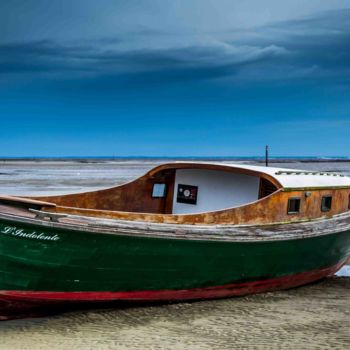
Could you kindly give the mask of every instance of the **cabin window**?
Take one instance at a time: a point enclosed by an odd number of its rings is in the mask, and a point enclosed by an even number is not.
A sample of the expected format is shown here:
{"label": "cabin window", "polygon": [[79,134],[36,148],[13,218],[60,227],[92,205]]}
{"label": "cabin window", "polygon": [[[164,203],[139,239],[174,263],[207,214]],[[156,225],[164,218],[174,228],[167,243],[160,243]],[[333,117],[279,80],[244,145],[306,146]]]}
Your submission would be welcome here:
{"label": "cabin window", "polygon": [[326,212],[331,210],[332,202],[332,196],[324,196],[322,197],[321,210],[322,212]]}
{"label": "cabin window", "polygon": [[288,214],[296,214],[300,212],[300,205],[301,201],[300,198],[296,197],[294,198],[289,198],[288,203]]}
{"label": "cabin window", "polygon": [[152,198],[164,198],[166,194],[166,184],[160,183],[155,183],[153,186],[152,194]]}

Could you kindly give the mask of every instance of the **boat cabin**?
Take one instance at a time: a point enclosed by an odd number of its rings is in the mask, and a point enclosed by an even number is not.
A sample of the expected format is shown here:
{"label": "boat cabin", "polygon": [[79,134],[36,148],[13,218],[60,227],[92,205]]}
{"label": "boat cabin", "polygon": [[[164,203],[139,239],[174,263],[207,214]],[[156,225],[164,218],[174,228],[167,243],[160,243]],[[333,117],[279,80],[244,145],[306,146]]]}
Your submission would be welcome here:
{"label": "boat cabin", "polygon": [[39,208],[55,212],[126,220],[184,224],[265,224],[283,222],[310,220],[343,213],[350,210],[350,178],[339,174],[286,169],[237,164],[184,162],[174,162],[158,166],[139,178],[126,184],[96,191],[58,196],[32,197],[25,199],[30,202],[36,201],[45,202]]}

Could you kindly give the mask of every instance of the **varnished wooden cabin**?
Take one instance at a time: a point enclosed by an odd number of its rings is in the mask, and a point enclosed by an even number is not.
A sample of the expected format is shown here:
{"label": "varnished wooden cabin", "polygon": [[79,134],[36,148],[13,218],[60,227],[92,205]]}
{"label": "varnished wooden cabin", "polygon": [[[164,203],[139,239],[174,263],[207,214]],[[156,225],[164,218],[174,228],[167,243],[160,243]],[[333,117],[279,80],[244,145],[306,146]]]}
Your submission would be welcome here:
{"label": "varnished wooden cabin", "polygon": [[349,211],[350,205],[350,178],[339,174],[246,165],[186,162],[176,162],[158,166],[136,180],[126,184],[107,189],[84,193],[59,196],[41,197],[36,199],[53,203],[57,206],[50,209],[58,212],[118,219],[184,224],[262,224],[308,220],[331,216]]}

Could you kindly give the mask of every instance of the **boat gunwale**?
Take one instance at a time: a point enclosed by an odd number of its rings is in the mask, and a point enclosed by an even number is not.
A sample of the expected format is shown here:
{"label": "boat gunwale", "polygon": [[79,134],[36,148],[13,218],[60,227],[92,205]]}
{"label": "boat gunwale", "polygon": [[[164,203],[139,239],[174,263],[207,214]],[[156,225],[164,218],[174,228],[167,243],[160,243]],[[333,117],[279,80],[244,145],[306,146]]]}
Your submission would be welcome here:
{"label": "boat gunwale", "polygon": [[200,241],[237,242],[257,242],[280,241],[310,238],[350,231],[350,212],[303,222],[285,223],[277,223],[262,225],[181,225],[165,223],[158,223],[138,221],[133,221],[109,219],[98,219],[68,214],[66,218],[80,220],[79,223],[55,222],[32,218],[11,214],[0,213],[0,220],[29,225],[68,231],[76,231],[94,234],[104,234],[120,236],[151,238],[174,239]]}

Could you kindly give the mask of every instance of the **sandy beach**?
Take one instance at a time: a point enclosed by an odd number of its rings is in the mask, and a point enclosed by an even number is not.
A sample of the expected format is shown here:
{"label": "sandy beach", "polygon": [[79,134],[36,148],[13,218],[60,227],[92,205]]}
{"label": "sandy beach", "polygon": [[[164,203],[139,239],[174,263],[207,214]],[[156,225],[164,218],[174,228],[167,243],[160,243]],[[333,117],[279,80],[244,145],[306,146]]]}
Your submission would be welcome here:
{"label": "sandy beach", "polygon": [[338,278],[328,279],[319,283],[287,291],[283,291],[230,299],[156,306],[102,309],[67,313],[47,318],[17,320],[0,323],[1,349],[11,350],[70,349],[242,349],[348,349],[350,344],[350,278]]}
{"label": "sandy beach", "polygon": [[[147,306],[115,306],[109,305],[104,308],[71,311],[46,317],[7,321],[0,323],[0,349],[12,350],[23,349],[198,349],[341,349],[350,348],[350,276],[350,268],[346,265],[340,273],[343,277],[333,277],[315,284],[291,290],[221,300]],[[159,160],[98,161],[80,162],[71,160],[66,162],[0,161],[0,193],[17,194],[63,193],[88,190],[101,187],[106,187],[132,180],[160,162]],[[270,165],[314,170],[337,171],[350,175],[350,162],[312,162],[300,164],[297,160]]]}

